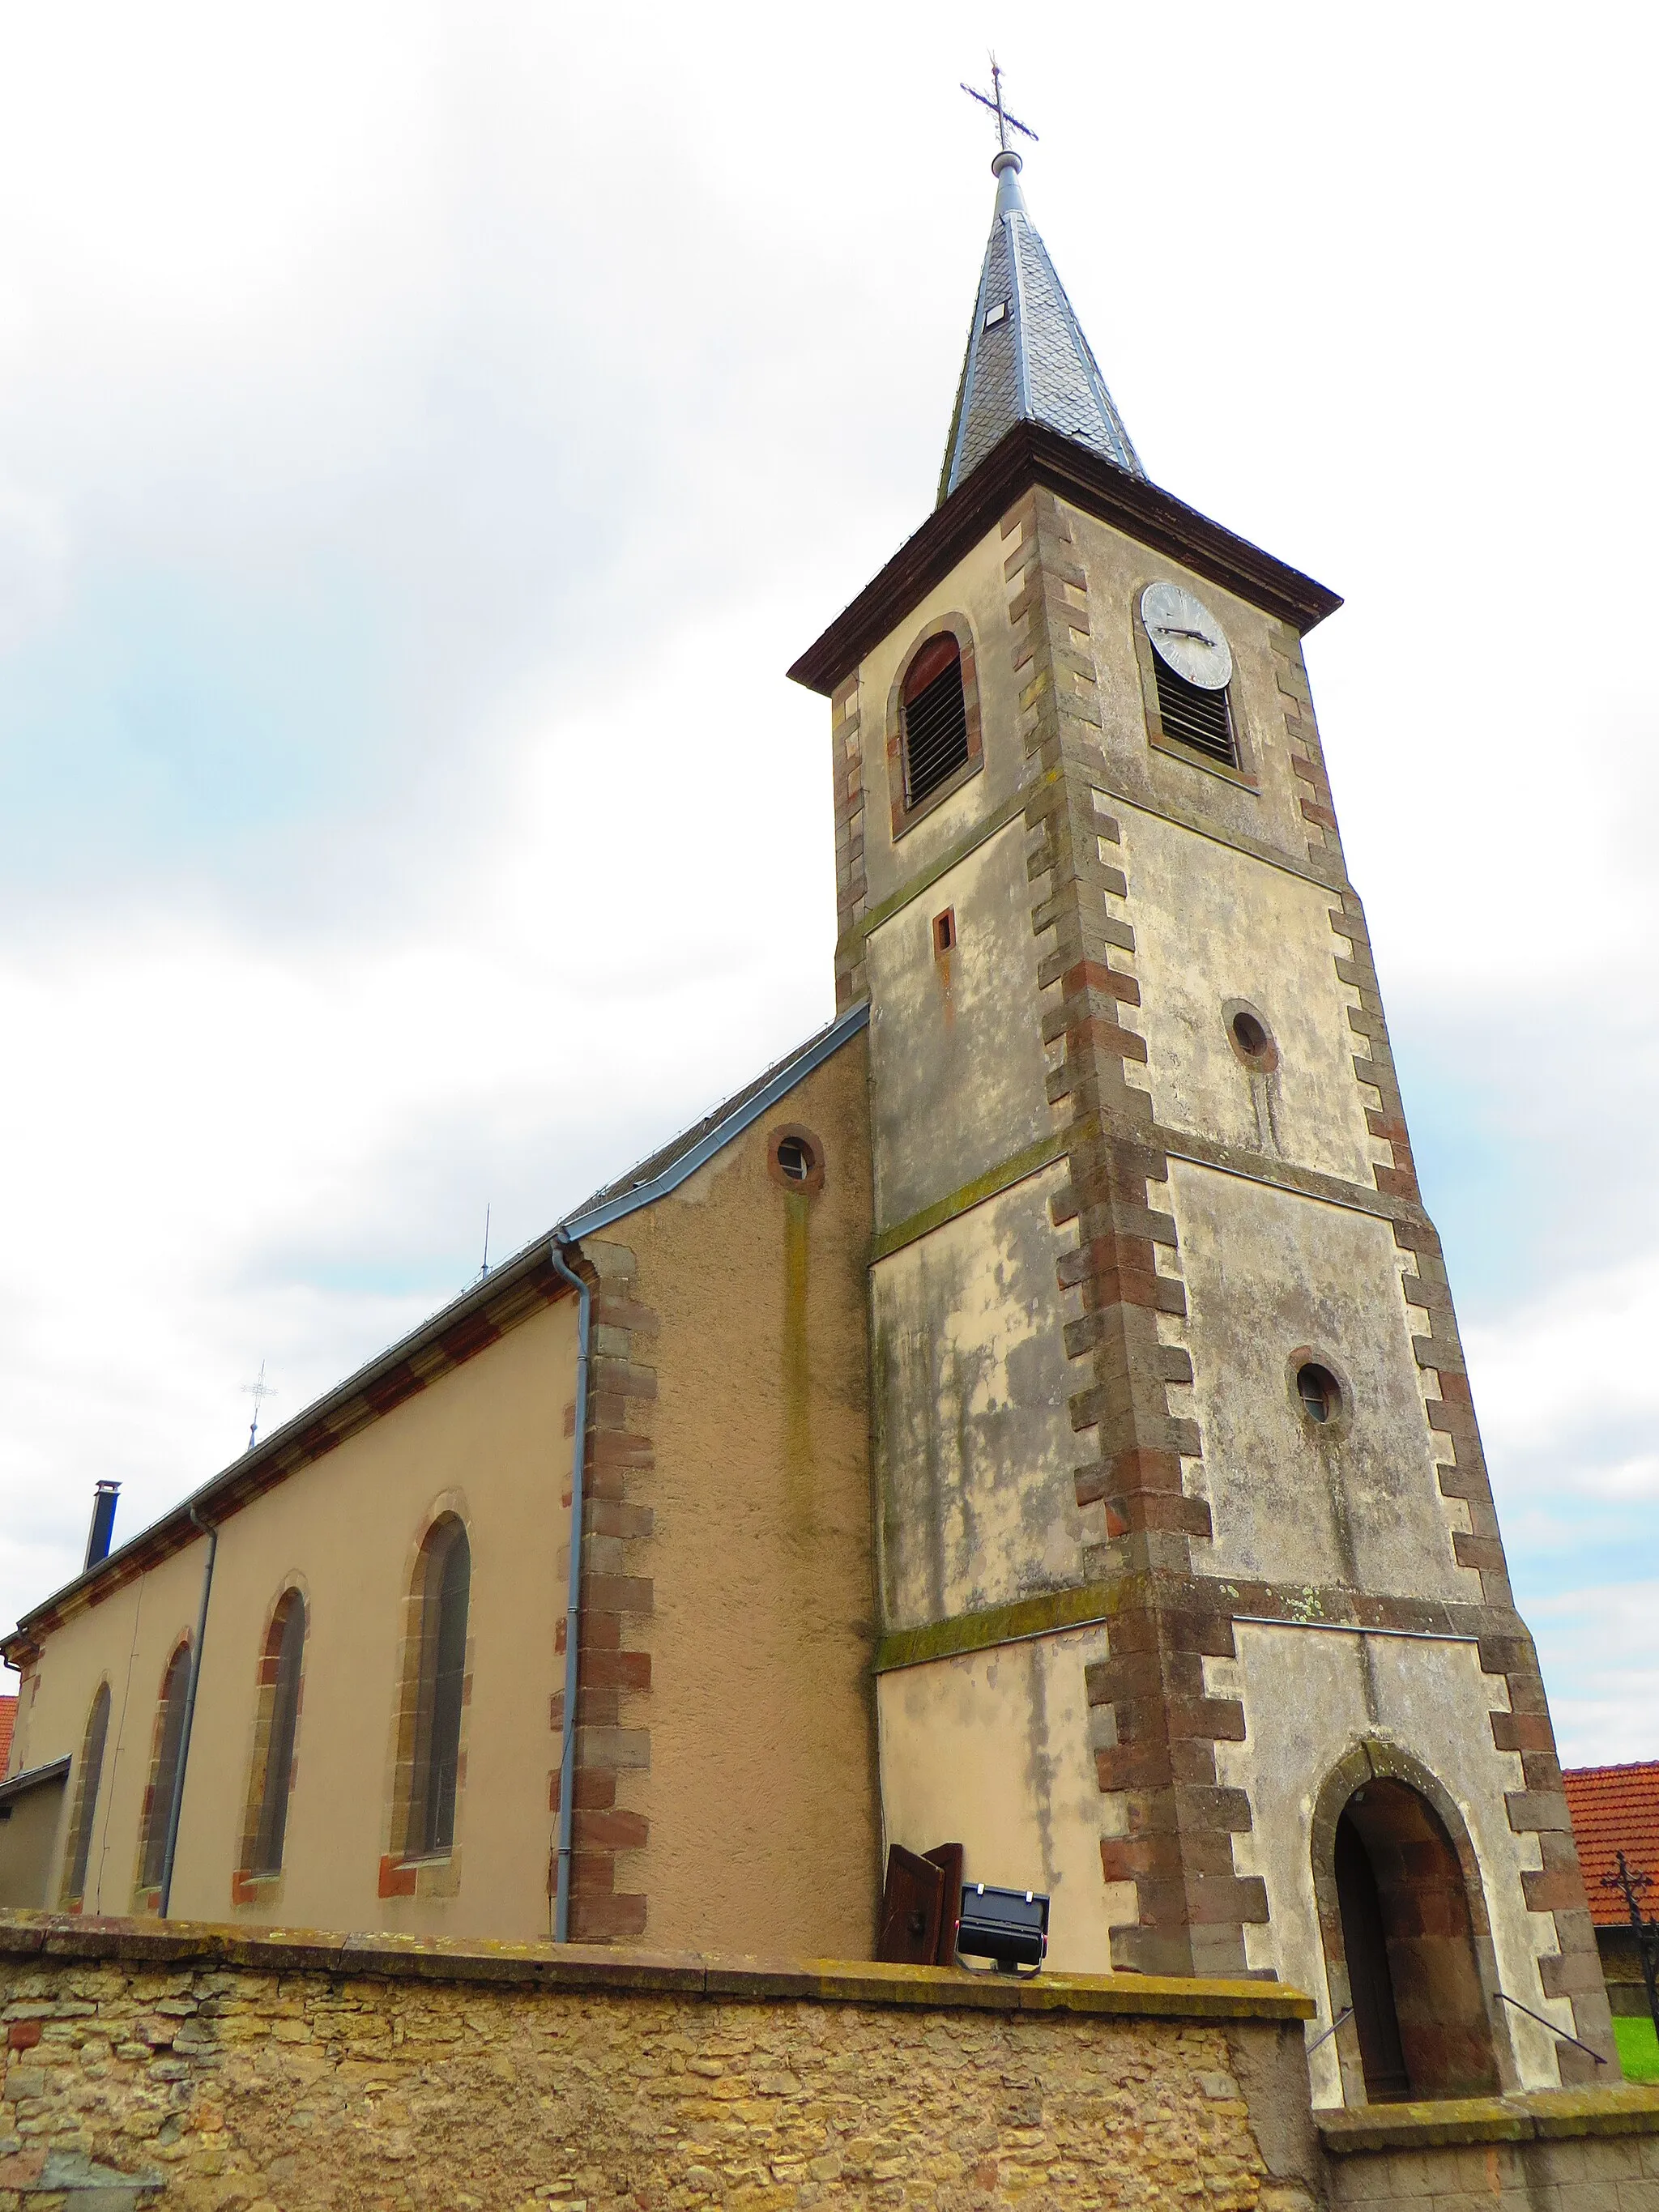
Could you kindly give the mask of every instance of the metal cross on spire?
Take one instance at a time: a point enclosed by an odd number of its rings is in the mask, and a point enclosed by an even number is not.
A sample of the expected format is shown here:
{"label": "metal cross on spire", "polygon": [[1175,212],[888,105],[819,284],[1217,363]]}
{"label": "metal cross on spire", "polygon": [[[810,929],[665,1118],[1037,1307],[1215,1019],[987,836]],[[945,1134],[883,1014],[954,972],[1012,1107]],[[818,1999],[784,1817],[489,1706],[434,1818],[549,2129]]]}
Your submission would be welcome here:
{"label": "metal cross on spire", "polygon": [[251,1423],[247,1449],[252,1451],[257,1439],[258,1429],[264,1401],[278,1394],[276,1388],[265,1382],[265,1362],[262,1360],[258,1377],[254,1382],[241,1386],[242,1394],[251,1396],[254,1401],[252,1419]]}
{"label": "metal cross on spire", "polygon": [[1008,131],[1012,128],[1036,143],[1038,135],[1006,109],[1001,94],[1001,74],[994,53],[990,57],[993,93],[990,96],[963,82],[959,88],[994,114],[997,121],[1000,150],[1008,151]]}

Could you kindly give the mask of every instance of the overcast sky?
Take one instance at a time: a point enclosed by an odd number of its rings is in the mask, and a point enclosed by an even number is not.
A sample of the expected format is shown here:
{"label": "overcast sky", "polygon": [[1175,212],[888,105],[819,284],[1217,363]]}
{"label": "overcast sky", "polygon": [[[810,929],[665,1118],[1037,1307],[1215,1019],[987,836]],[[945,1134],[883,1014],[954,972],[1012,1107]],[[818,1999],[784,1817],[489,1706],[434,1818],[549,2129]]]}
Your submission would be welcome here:
{"label": "overcast sky", "polygon": [[1427,1199],[1445,1237],[1519,1595],[1540,1641],[1565,1757],[1659,1756],[1659,1070],[1652,124],[1659,16],[1635,7],[1220,5],[992,13],[981,5],[582,11],[514,0],[27,6],[0,0],[0,1613],[9,1621],[76,1569],[94,1479],[123,1482],[118,1537],[234,1457],[262,1359],[283,1420],[463,1286],[478,1268],[486,1206],[498,1257],[828,1017],[834,920],[826,709],[782,672],[929,510],[993,199],[989,127],[959,90],[997,36],[1014,107],[1037,128],[1025,191],[1152,477],[1347,595],[1308,653],[1350,864],[1367,902]]}

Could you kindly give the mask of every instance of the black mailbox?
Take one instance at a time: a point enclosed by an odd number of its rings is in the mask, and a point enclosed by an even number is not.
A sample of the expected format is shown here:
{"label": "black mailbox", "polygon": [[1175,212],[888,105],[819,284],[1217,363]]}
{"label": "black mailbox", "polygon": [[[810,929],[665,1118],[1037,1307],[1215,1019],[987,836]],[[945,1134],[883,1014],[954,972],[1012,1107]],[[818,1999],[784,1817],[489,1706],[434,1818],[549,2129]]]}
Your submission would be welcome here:
{"label": "black mailbox", "polygon": [[1022,1968],[1040,1969],[1046,1954],[1050,1899],[1047,1895],[980,1884],[963,1885],[957,1947],[959,1955],[994,1960],[999,1971],[1012,1972]]}

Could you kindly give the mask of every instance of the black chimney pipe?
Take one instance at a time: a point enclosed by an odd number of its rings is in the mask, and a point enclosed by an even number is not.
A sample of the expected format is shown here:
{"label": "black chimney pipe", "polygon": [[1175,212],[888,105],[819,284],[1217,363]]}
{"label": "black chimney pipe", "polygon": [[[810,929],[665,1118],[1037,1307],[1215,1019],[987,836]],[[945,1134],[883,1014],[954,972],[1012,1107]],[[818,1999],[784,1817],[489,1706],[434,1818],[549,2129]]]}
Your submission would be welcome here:
{"label": "black chimney pipe", "polygon": [[93,1512],[87,1547],[83,1571],[88,1571],[105,1559],[110,1552],[119,1484],[112,1480],[100,1480],[95,1485]]}

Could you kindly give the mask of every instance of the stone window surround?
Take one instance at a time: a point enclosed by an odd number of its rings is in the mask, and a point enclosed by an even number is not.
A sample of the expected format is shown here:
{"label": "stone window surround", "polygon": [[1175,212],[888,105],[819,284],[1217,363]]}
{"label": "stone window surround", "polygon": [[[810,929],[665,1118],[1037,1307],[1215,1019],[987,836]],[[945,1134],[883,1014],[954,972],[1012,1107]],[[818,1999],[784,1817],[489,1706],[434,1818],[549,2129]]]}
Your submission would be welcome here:
{"label": "stone window surround", "polygon": [[1139,597],[1148,583],[1163,579],[1151,576],[1136,581],[1130,596],[1129,611],[1132,639],[1140,679],[1148,741],[1155,750],[1260,795],[1261,782],[1247,718],[1243,710],[1236,674],[1226,688],[1237,766],[1232,768],[1165,732],[1159,705],[1153,648],[1139,613]]}
{"label": "stone window surround", "polygon": [[[905,652],[889,690],[886,722],[886,750],[892,840],[895,843],[981,772],[984,764],[981,705],[976,669],[976,646],[972,626],[965,614],[951,611],[927,620]],[[969,756],[963,765],[913,807],[906,805],[903,753],[902,696],[906,676],[920,653],[939,636],[951,635],[958,644]]]}

